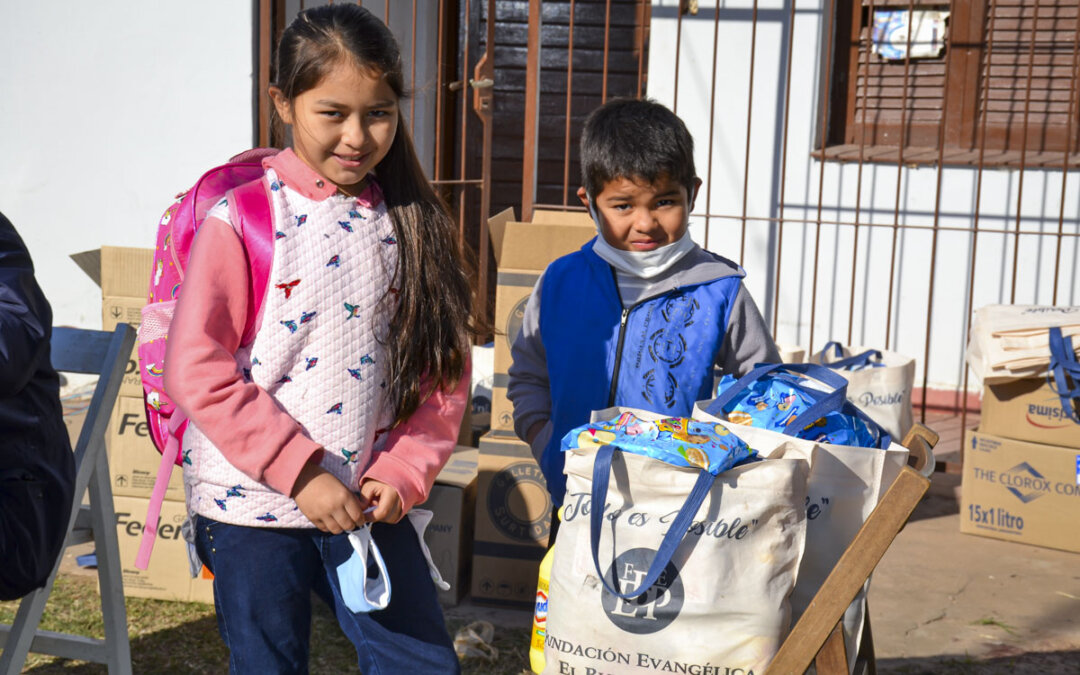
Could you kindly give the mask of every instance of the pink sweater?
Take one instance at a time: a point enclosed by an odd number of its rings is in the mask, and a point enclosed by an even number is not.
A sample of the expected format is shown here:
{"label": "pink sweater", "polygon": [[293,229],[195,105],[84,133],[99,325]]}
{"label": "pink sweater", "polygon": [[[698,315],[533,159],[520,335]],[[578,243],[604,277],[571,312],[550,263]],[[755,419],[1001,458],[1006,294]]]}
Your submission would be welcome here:
{"label": "pink sweater", "polygon": [[[195,240],[184,279],[184,288],[170,330],[164,388],[170,397],[241,473],[290,497],[299,472],[307,461],[319,462],[324,451],[276,401],[265,389],[245,380],[235,357],[247,319],[249,274],[240,237],[229,224],[212,217],[203,223]],[[453,451],[468,397],[470,367],[452,392],[437,391],[404,423],[390,431],[384,449],[375,455],[360,480],[374,479],[396,488],[405,511],[426,499],[435,477]],[[267,162],[308,199],[328,198],[336,190],[331,182],[323,179],[287,149]]]}

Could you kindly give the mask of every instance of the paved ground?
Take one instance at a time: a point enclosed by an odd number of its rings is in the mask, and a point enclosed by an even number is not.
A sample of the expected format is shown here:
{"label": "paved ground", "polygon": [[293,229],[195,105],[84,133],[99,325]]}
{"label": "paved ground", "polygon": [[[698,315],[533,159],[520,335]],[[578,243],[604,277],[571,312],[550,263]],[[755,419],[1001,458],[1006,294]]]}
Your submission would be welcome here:
{"label": "paved ground", "polygon": [[[934,474],[931,490],[876,569],[870,593],[871,617],[879,670],[888,673],[943,673],[1014,674],[1057,673],[1080,674],[1080,555],[959,533],[960,475]],[[940,414],[929,417],[926,423],[942,435],[937,448],[938,459],[960,464],[961,417]],[[978,423],[978,417],[969,415],[963,421],[969,429]]]}
{"label": "paved ground", "polygon": [[879,670],[892,673],[1080,673],[1080,555],[959,533],[960,476],[936,474],[929,494],[877,567],[869,596],[872,625]]}

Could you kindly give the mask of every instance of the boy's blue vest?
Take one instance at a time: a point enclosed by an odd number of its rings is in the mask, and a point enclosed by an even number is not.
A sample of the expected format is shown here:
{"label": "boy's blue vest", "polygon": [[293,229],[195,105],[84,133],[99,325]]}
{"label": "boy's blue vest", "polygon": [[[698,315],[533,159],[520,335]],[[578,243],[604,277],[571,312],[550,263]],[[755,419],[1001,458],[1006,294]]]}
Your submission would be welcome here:
{"label": "boy's blue vest", "polygon": [[593,252],[591,241],[580,250],[554,261],[545,272],[540,298],[540,333],[546,355],[552,405],[553,434],[541,457],[541,467],[555,506],[561,505],[565,491],[564,460],[560,441],[568,431],[589,421],[590,412],[617,405],[644,409],[672,416],[689,416],[696,401],[711,397],[714,367],[743,274],[733,263],[733,274],[670,289],[623,310],[612,268]]}

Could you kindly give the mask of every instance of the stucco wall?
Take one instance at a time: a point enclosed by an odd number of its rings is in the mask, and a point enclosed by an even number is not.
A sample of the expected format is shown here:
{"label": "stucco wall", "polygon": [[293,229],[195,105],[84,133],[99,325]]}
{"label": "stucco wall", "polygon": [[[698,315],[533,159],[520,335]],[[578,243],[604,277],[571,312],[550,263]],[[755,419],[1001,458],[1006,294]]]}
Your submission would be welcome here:
{"label": "stucco wall", "polygon": [[0,210],[14,223],[30,248],[40,281],[53,306],[56,324],[100,327],[100,291],[67,256],[72,253],[107,245],[152,247],[158,217],[179,190],[188,187],[203,170],[252,145],[252,3],[243,1],[185,0],[181,2],[139,2],[127,0],[33,2],[0,0]]}

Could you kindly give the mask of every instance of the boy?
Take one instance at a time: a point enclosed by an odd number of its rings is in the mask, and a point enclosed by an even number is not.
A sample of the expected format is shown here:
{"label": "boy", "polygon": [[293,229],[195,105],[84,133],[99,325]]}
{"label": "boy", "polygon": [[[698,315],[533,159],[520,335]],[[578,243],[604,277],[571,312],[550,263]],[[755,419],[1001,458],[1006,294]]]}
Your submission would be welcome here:
{"label": "boy", "polygon": [[759,362],[779,362],[779,354],[755,303],[740,281],[746,273],[736,264],[700,248],[688,235],[689,216],[701,181],[694,170],[693,140],[682,121],[664,106],[650,100],[613,100],[588,115],[581,139],[582,186],[577,193],[595,221],[599,235],[577,251],[552,262],[538,280],[526,308],[522,328],[512,347],[513,363],[509,370],[508,397],[513,403],[516,434],[530,444],[544,474],[556,509],[562,503],[565,484],[560,439],[571,429],[589,421],[590,412],[616,405],[640,408],[672,416],[690,416],[695,401],[712,397],[714,367],[740,377]]}

